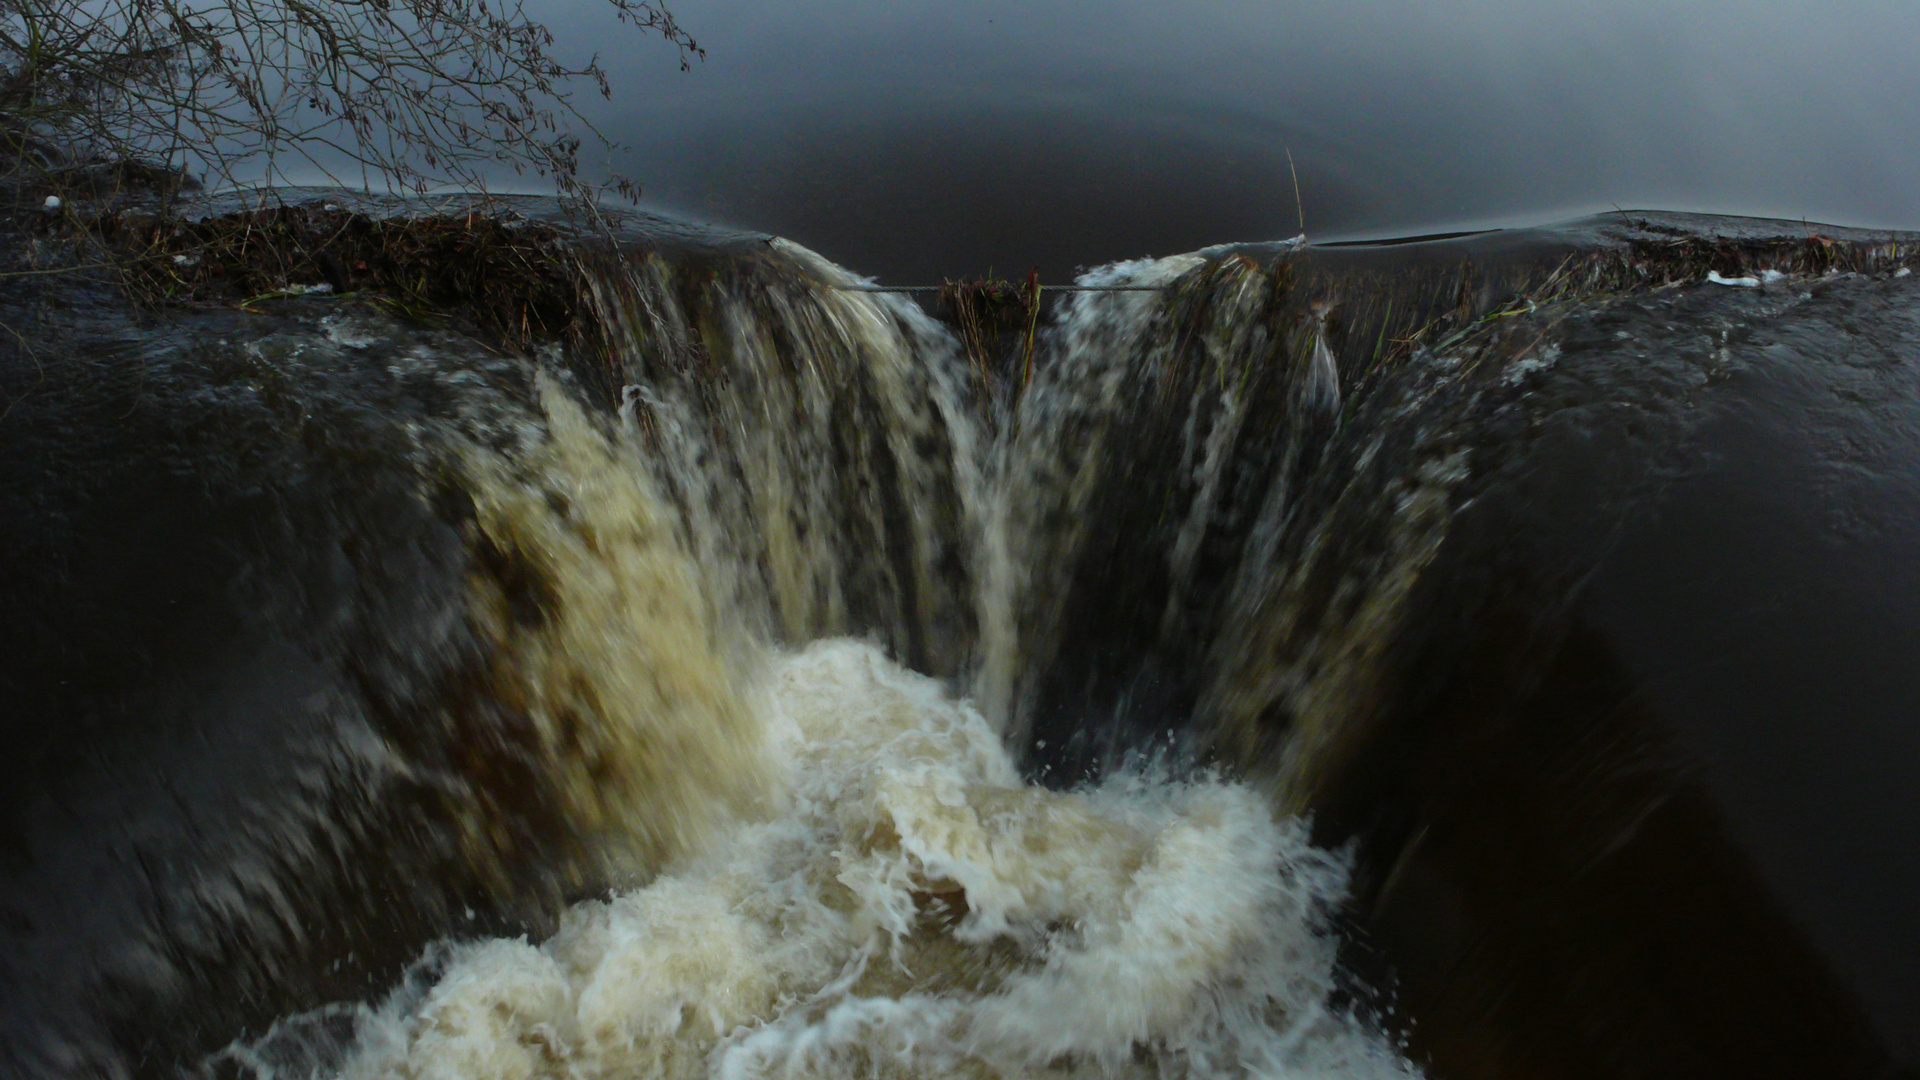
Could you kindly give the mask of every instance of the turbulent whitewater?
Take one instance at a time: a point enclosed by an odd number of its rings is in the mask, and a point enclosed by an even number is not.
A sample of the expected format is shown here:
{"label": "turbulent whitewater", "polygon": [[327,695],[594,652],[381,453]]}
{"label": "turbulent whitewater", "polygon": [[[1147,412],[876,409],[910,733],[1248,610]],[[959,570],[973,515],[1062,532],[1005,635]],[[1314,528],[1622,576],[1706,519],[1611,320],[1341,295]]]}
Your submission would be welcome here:
{"label": "turbulent whitewater", "polygon": [[223,1056],[263,1077],[297,1075],[286,1063],[345,1058],[319,1074],[346,1078],[749,1077],[1408,1076],[1390,1043],[1340,1006],[1329,920],[1345,893],[1347,858],[1309,845],[1301,822],[1278,818],[1254,790],[1209,775],[1178,780],[1150,764],[1069,793],[1024,784],[1001,740],[977,711],[863,643],[830,640],[772,660],[762,695],[764,806],[719,829],[704,848],[669,864],[648,884],[570,908],[553,937],[457,941],[436,946],[413,982],[378,1005],[350,1009],[353,1034],[346,1046],[313,1046],[339,1011],[285,1021],[258,1044],[232,1048]]}

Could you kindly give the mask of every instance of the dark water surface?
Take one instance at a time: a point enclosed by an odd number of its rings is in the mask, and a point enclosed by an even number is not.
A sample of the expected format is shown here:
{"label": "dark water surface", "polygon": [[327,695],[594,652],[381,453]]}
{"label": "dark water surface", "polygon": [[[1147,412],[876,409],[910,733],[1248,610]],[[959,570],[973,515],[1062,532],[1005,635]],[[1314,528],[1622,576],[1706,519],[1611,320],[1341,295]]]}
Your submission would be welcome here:
{"label": "dark water surface", "polygon": [[610,33],[593,3],[540,11],[562,29],[563,44],[599,51],[619,82],[615,101],[590,107],[607,134],[628,146],[608,164],[640,180],[657,206],[795,238],[856,269],[900,284],[995,271],[1063,280],[1074,267],[1237,240],[1280,239],[1300,231],[1286,150],[1297,164],[1306,231],[1317,240],[1419,233],[1483,224],[1541,223],[1620,206],[1759,215],[1872,227],[1909,227],[1920,221],[1920,140],[1909,111],[1920,85],[1907,43],[1920,38],[1920,11],[1902,2],[1755,3],[1717,10],[1678,2],[1278,3],[1069,3],[681,0],[672,7],[710,53],[684,75],[663,46]]}
{"label": "dark water surface", "polygon": [[1849,332],[1887,309],[1873,297],[1828,303],[1837,334],[1786,333],[1753,339],[1763,364],[1736,377],[1699,437],[1711,464],[1667,491],[1643,518],[1628,525],[1591,588],[1587,606],[1632,670],[1651,709],[1681,720],[1733,825],[1766,875],[1836,959],[1880,1002],[1882,1021],[1914,1053],[1920,1050],[1920,980],[1885,944],[1920,925],[1920,697],[1913,659],[1920,650],[1920,387],[1907,354],[1886,335]]}

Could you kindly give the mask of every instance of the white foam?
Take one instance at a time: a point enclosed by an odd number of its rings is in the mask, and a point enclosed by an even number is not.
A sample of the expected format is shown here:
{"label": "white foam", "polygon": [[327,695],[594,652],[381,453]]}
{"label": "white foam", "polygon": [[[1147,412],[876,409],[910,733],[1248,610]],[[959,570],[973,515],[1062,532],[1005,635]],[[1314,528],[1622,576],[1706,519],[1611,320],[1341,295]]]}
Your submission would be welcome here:
{"label": "white foam", "polygon": [[1561,353],[1560,346],[1556,343],[1549,343],[1543,348],[1529,352],[1512,362],[1504,374],[1504,381],[1510,385],[1517,385],[1535,373],[1549,369],[1557,362]]}
{"label": "white foam", "polygon": [[982,715],[863,644],[833,640],[776,661],[763,705],[780,789],[772,812],[737,826],[641,889],[574,907],[550,941],[492,940],[457,946],[449,970],[427,994],[406,993],[364,1018],[358,1044],[339,1075],[357,1079],[671,1078],[1212,1076],[1409,1076],[1414,1072],[1381,1037],[1331,1007],[1335,943],[1324,922],[1345,891],[1346,859],[1309,846],[1302,822],[1276,819],[1262,798],[1244,785],[1132,775],[1074,794],[1027,787]]}
{"label": "white foam", "polygon": [[330,315],[321,319],[321,325],[332,342],[348,349],[366,349],[381,340],[381,330],[360,320],[340,315]]}

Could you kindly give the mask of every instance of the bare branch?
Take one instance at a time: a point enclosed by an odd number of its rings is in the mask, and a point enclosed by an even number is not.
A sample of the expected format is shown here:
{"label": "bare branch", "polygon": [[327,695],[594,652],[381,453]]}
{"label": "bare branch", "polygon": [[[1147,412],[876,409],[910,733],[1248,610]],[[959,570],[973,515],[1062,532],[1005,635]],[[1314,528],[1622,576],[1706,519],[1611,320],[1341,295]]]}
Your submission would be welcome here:
{"label": "bare branch", "polygon": [[[597,56],[576,67],[553,58],[554,35],[514,0],[0,0],[0,169],[138,160],[206,175],[214,184],[243,186],[285,179],[288,164],[303,164],[331,177],[342,168],[415,194],[443,186],[484,189],[487,172],[500,165],[546,177],[563,195],[589,195],[580,175],[581,132],[605,146],[608,141],[578,112],[574,93],[583,82],[604,98],[612,88]],[[620,23],[674,45],[683,71],[705,53],[659,0],[605,0]],[[638,193],[631,182],[616,177],[611,186],[629,199]]]}

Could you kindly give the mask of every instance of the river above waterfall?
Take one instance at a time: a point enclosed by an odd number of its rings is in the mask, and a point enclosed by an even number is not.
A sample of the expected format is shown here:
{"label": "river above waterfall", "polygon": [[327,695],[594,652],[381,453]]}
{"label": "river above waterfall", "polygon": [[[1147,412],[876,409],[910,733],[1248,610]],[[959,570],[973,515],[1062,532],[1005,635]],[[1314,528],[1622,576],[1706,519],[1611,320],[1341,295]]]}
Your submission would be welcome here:
{"label": "river above waterfall", "polygon": [[612,101],[586,103],[593,120],[622,147],[594,165],[640,180],[653,207],[793,238],[888,282],[914,284],[987,272],[1066,282],[1076,266],[1188,251],[1223,240],[1382,237],[1561,220],[1618,207],[1743,214],[1868,227],[1920,225],[1920,149],[1906,103],[1920,97],[1920,75],[1905,44],[1920,37],[1920,17],[1910,5],[1859,0],[1813,7],[1769,0],[1726,11],[1661,0],[1592,6],[1563,1],[1415,5],[1376,0],[1327,6],[1214,0],[1186,4],[820,1],[799,7],[760,0],[683,0],[671,6],[709,53],[684,74],[659,42],[612,33],[594,5],[539,13],[557,26],[563,47],[601,54],[616,79]]}

